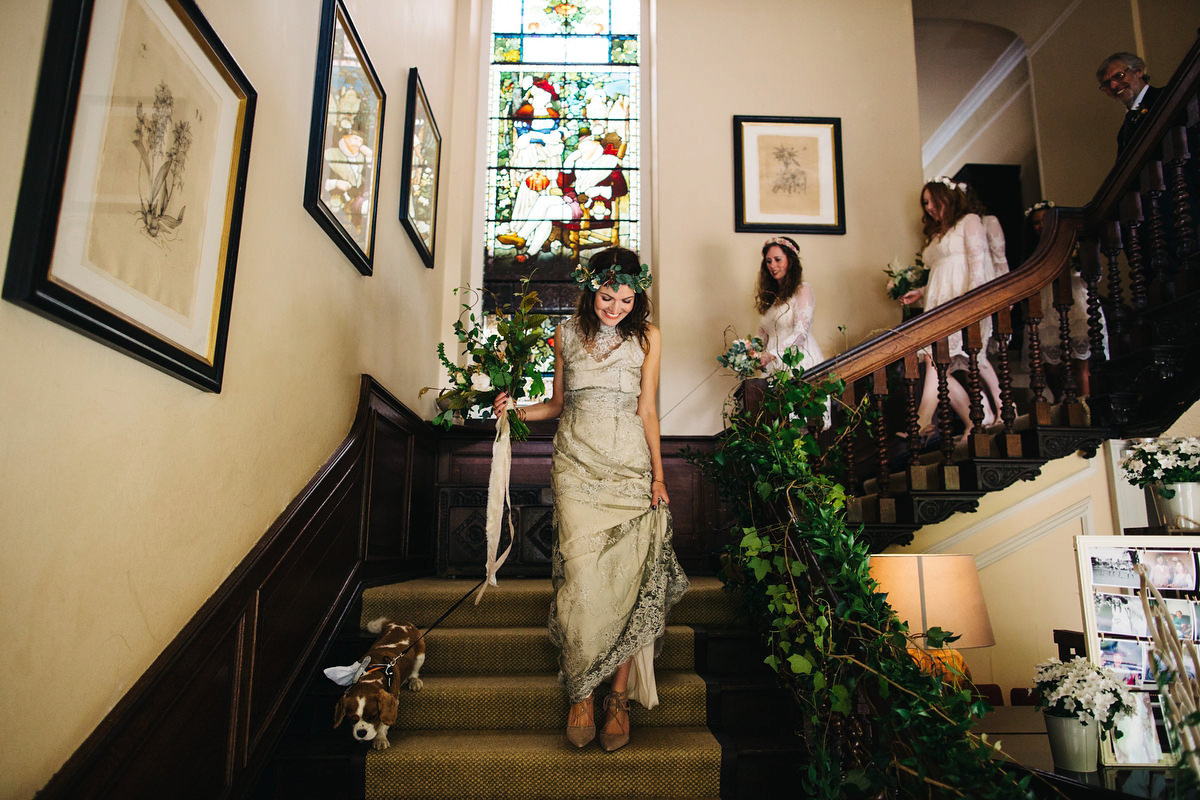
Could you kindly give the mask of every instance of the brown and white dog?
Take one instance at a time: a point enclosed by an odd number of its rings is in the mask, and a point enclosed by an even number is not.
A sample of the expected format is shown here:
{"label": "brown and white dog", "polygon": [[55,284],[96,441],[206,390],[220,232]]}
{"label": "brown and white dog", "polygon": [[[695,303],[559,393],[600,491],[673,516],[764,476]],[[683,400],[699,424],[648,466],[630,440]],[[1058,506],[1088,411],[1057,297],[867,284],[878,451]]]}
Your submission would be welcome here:
{"label": "brown and white dog", "polygon": [[399,689],[406,684],[415,692],[423,687],[419,672],[425,660],[425,644],[416,625],[396,623],[382,617],[368,623],[367,630],[380,636],[366,654],[371,659],[363,675],[346,690],[335,706],[334,728],[338,727],[345,718],[352,723],[351,734],[356,741],[371,742],[374,749],[381,750],[389,747],[388,728],[397,721]]}

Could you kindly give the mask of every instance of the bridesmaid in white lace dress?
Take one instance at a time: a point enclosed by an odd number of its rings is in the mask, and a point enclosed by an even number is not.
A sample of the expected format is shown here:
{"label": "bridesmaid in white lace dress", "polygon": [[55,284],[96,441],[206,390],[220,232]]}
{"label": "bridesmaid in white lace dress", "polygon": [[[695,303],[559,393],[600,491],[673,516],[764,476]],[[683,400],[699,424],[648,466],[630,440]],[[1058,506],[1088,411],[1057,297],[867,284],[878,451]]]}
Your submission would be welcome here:
{"label": "bridesmaid in white lace dress", "polygon": [[764,341],[764,351],[758,354],[765,373],[772,374],[783,367],[782,356],[789,347],[797,347],[803,355],[801,367],[808,369],[823,361],[824,357],[815,339],[810,335],[815,307],[813,290],[802,278],[802,267],[797,243],[789,237],[772,237],[764,242],[755,300],[756,309],[762,317],[756,335]]}
{"label": "bridesmaid in white lace dress", "polygon": [[[926,312],[959,296],[991,280],[996,274],[989,250],[988,238],[981,218],[970,211],[965,193],[948,179],[939,178],[924,185],[921,197],[924,229],[927,241],[922,260],[929,269],[927,285],[902,295],[900,301],[905,304],[923,301]],[[977,357],[980,375],[991,397],[990,404],[987,395],[983,399],[985,425],[994,421],[1000,400],[999,380],[986,355],[986,344],[991,334],[991,318],[981,322],[983,347]],[[923,434],[931,431],[933,415],[937,405],[937,376],[931,362],[931,354],[928,348],[920,352],[927,368],[921,400],[918,410],[918,422]],[[969,397],[957,379],[949,375],[950,403],[969,430]],[[967,370],[968,364],[962,334],[956,333],[949,337],[950,371]]]}
{"label": "bridesmaid in white lace dress", "polygon": [[[575,314],[556,329],[553,392],[548,401],[519,409],[525,420],[559,419],[552,464],[556,532],[552,568],[554,591],[549,623],[551,637],[560,651],[560,673],[571,703],[566,730],[568,741],[581,748],[597,737],[593,693],[598,684],[612,678],[598,737],[601,748],[610,752],[629,742],[628,699],[651,709],[658,704],[653,662],[657,641],[665,633],[667,612],[689,587],[672,546],[672,527],[662,461],[656,403],[661,353],[661,333],[648,322],[650,271],[631,250],[612,248],[597,253],[574,274],[583,289]],[[498,417],[509,401],[502,393],[493,405]]]}

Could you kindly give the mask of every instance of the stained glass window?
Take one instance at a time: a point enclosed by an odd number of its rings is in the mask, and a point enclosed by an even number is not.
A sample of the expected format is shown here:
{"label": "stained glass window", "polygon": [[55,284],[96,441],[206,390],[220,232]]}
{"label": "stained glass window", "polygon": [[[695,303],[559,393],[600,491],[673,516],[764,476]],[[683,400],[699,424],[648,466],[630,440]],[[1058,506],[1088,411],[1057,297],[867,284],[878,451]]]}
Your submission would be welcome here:
{"label": "stained glass window", "polygon": [[640,237],[639,33],[641,0],[589,0],[555,3],[544,0],[493,0],[492,61],[489,72],[489,115],[484,286],[497,297],[508,299],[521,277],[531,273],[546,311],[571,311],[578,291],[569,273],[595,251],[616,244],[637,250]]}

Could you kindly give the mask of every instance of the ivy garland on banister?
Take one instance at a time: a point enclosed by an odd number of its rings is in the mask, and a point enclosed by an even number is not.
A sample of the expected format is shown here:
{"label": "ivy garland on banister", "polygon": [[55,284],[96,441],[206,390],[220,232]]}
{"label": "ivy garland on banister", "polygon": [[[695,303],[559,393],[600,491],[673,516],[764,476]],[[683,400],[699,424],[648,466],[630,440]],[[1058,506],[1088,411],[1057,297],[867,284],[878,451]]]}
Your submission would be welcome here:
{"label": "ivy garland on banister", "polygon": [[[841,443],[859,426],[868,423],[865,406],[849,410],[847,423],[833,432],[834,446],[822,448],[805,420],[820,421],[831,399],[841,397],[844,385],[833,378],[811,384],[805,381],[794,349],[784,357],[785,369],[768,378],[760,401],[727,405],[725,431],[713,453],[689,455],[732,506],[741,528],[728,550],[724,580],[742,592],[753,618],[763,625],[770,653],[767,660],[802,708],[804,757],[797,768],[796,796],[819,798],[1030,798],[1030,776],[1005,771],[992,746],[969,729],[990,707],[969,688],[957,688],[920,668],[907,652],[912,640],[868,573],[869,545],[845,521],[845,489],[830,476],[838,473]],[[934,646],[956,637],[934,629],[929,634]]]}

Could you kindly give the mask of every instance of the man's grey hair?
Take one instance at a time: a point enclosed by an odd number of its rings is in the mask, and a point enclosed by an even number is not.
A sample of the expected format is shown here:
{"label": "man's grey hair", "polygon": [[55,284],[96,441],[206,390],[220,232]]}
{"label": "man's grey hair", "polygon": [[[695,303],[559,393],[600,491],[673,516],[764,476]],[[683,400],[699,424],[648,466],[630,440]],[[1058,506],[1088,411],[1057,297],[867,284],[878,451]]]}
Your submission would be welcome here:
{"label": "man's grey hair", "polygon": [[[1118,52],[1109,56],[1101,63],[1096,72],[1096,77],[1098,81],[1103,81],[1109,66],[1115,62],[1120,62],[1130,69],[1145,72],[1145,61],[1134,53],[1126,52]],[[1150,76],[1143,74],[1143,78],[1148,82]]]}

